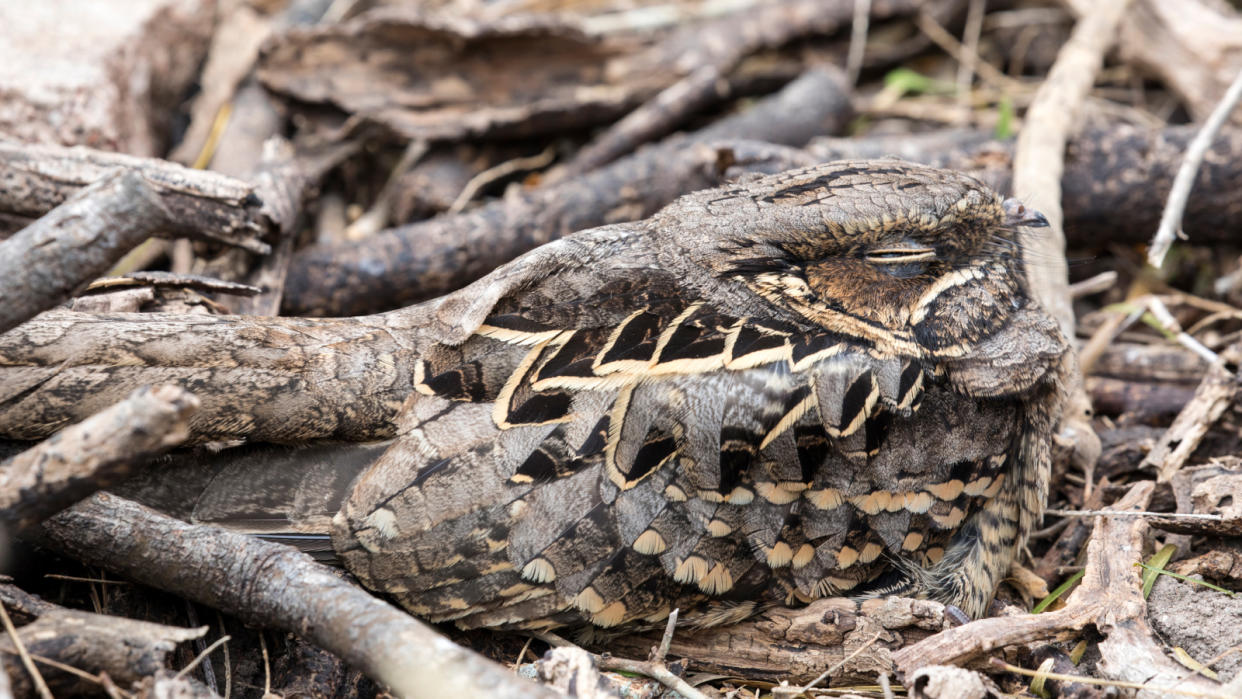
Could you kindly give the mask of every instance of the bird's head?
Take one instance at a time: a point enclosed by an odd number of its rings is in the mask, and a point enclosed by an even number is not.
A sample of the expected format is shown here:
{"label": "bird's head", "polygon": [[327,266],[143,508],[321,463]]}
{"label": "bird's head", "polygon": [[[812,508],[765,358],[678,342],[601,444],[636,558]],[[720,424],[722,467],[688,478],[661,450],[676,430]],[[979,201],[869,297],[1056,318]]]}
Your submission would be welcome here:
{"label": "bird's head", "polygon": [[740,282],[772,304],[823,327],[867,341],[881,352],[955,356],[1001,325],[1027,299],[1018,227],[1047,225],[1046,219],[1012,199],[1005,199],[975,179],[959,173],[892,160],[836,162],[758,179],[704,201],[716,248],[699,258],[718,278]]}

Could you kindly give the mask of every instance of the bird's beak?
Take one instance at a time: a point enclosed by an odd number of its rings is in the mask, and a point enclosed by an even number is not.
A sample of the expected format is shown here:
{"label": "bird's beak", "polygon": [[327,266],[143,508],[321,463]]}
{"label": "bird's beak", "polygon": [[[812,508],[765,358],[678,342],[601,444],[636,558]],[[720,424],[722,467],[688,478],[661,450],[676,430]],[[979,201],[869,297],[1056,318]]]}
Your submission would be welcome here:
{"label": "bird's beak", "polygon": [[1033,209],[1028,208],[1021,202],[1014,198],[1009,198],[1003,201],[1003,209],[1005,213],[1004,226],[1010,228],[1023,226],[1028,227],[1048,227],[1050,224],[1044,215]]}

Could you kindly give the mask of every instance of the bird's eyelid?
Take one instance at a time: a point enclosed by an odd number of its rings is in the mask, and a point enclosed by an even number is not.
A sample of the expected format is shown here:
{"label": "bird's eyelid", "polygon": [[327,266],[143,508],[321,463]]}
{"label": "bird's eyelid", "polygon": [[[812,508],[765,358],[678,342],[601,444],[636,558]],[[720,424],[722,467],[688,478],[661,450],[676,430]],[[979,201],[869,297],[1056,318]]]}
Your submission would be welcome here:
{"label": "bird's eyelid", "polygon": [[899,245],[872,249],[866,252],[865,258],[868,262],[886,264],[903,264],[930,260],[935,259],[936,255],[934,248],[927,247],[905,246]]}

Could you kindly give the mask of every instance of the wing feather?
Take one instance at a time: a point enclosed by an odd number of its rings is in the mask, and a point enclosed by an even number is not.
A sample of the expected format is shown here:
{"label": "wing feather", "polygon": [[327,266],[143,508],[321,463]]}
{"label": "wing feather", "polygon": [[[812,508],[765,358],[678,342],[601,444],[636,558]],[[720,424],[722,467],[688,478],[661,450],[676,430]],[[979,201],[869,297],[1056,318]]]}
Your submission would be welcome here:
{"label": "wing feather", "polygon": [[[413,413],[426,417],[453,405],[484,413],[487,429],[472,436],[416,419],[405,431],[418,437],[416,453],[389,460],[387,479],[401,481],[392,471],[413,469],[412,485],[386,500],[353,498],[357,510],[346,515],[363,550],[400,550],[410,561],[405,569],[369,570],[369,585],[393,592],[411,607],[437,620],[455,619],[461,626],[565,623],[575,618],[606,626],[665,614],[678,596],[728,595],[741,585],[766,589],[779,579],[801,600],[854,589],[885,567],[884,555],[927,560],[996,487],[982,452],[955,473],[941,457],[955,446],[916,444],[922,423],[937,419],[918,409],[931,389],[939,402],[954,400],[934,359],[876,353],[863,341],[831,332],[728,315],[704,303],[680,303],[648,294],[626,301],[619,286],[607,308],[560,307],[561,319],[545,304],[533,316],[510,304],[481,322],[460,344],[430,349],[423,363]],[[396,505],[417,509],[420,525],[379,536],[372,525]],[[905,469],[922,462],[924,471]]]}

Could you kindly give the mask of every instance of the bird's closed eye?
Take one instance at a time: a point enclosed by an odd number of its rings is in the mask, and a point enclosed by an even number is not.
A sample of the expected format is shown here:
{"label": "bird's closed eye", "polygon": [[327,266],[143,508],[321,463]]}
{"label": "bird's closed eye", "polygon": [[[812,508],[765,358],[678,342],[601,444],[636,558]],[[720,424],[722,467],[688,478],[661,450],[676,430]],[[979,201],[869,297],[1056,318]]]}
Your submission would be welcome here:
{"label": "bird's closed eye", "polygon": [[935,252],[933,248],[919,247],[907,247],[901,246],[875,249],[868,251],[865,256],[866,261],[875,264],[906,264],[927,261],[935,259]]}

